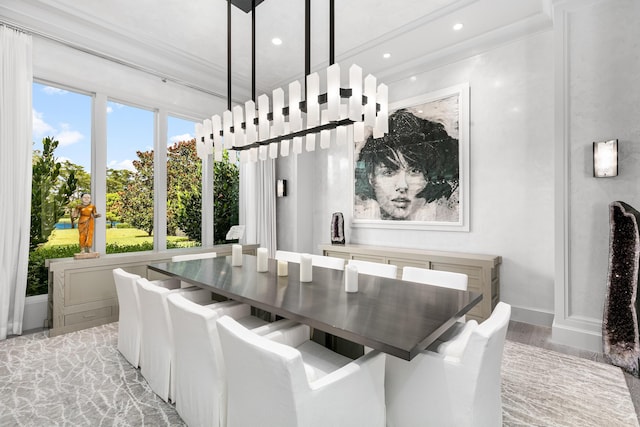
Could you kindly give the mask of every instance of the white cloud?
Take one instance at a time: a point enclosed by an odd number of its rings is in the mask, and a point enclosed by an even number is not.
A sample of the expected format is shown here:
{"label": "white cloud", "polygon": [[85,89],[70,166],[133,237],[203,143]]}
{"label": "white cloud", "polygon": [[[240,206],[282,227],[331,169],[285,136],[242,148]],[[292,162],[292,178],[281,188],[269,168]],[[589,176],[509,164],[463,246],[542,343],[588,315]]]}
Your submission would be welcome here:
{"label": "white cloud", "polygon": [[137,171],[133,165],[133,161],[131,160],[124,160],[119,162],[113,161],[109,162],[108,167],[108,168],[112,169],[121,170],[123,169],[128,170],[133,172]]}
{"label": "white cloud", "polygon": [[57,133],[55,137],[59,142],[59,146],[62,147],[72,145],[84,139],[84,135],[78,131],[72,130],[69,124],[65,123],[61,123],[60,126],[61,130]]}
{"label": "white cloud", "polygon": [[61,89],[53,87],[47,86],[43,88],[43,90],[44,92],[49,95],[63,95],[68,93],[68,91],[66,90]]}
{"label": "white cloud", "polygon": [[59,146],[62,147],[72,145],[84,139],[84,135],[78,131],[68,130],[64,130],[56,135],[56,138],[59,142]]}
{"label": "white cloud", "polygon": [[110,106],[108,106],[107,109],[107,114],[109,114],[113,112],[113,108]]}
{"label": "white cloud", "polygon": [[44,121],[43,117],[43,113],[39,112],[32,108],[32,131],[34,136],[41,137],[55,133],[56,130],[50,125]]}
{"label": "white cloud", "polygon": [[177,143],[175,142],[189,141],[193,139],[195,137],[188,133],[185,134],[172,136],[169,139],[170,144]]}

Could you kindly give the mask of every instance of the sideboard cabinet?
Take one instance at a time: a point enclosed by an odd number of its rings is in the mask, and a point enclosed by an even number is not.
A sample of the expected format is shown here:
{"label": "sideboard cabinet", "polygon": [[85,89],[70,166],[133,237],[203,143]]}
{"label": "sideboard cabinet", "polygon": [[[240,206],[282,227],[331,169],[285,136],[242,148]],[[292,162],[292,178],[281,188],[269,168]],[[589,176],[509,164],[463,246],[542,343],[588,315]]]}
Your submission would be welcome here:
{"label": "sideboard cabinet", "polygon": [[[49,298],[48,323],[50,337],[116,321],[119,317],[119,309],[112,269],[122,268],[128,272],[153,280],[167,278],[157,273],[147,270],[147,264],[170,261],[172,255],[215,251],[218,256],[231,255],[231,244],[225,244],[207,248],[196,248],[182,251],[142,252],[105,255],[95,259],[52,259],[45,261],[49,271]],[[243,253],[255,255],[258,245],[243,245]]]}
{"label": "sideboard cabinet", "polygon": [[320,245],[323,255],[342,258],[346,260],[355,259],[396,265],[398,269],[398,278],[402,277],[402,267],[409,266],[462,273],[468,275],[468,290],[482,293],[483,300],[466,315],[467,319],[474,319],[480,322],[488,318],[493,309],[500,299],[499,267],[502,261],[501,256],[453,252],[446,252],[404,248],[369,246],[353,244],[351,245]]}

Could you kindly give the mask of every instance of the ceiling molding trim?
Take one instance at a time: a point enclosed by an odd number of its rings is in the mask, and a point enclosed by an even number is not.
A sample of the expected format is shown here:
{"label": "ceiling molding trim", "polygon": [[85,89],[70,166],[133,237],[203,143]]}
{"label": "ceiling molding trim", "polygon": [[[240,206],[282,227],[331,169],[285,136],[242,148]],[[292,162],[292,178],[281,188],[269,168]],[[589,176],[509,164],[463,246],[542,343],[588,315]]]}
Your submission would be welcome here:
{"label": "ceiling molding trim", "polygon": [[[218,97],[226,98],[226,84],[214,84],[219,82],[226,83],[226,67],[211,63],[193,55],[186,54],[172,46],[164,45],[160,48],[152,44],[150,39],[144,40],[123,28],[109,29],[100,21],[86,14],[81,18],[57,7],[51,6],[47,0],[21,1],[19,7],[11,7],[11,1],[0,5],[0,21],[29,33],[64,45],[82,52],[96,56],[158,77]],[[39,28],[48,28],[52,31],[43,31]]]}
{"label": "ceiling molding trim", "polygon": [[389,85],[410,77],[415,74],[432,70],[494,49],[500,46],[516,41],[534,34],[551,30],[552,26],[551,20],[546,14],[540,13],[504,27],[491,31],[479,36],[424,56],[416,58],[401,65],[381,70],[376,72],[378,79]]}

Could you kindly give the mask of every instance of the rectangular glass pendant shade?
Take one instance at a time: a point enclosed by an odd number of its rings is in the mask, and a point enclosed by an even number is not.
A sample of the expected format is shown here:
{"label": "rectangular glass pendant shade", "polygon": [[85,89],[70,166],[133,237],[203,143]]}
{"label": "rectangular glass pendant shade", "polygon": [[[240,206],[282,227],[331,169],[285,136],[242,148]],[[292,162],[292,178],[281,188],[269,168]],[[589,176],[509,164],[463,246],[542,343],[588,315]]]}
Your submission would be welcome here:
{"label": "rectangular glass pendant shade", "polygon": [[224,148],[228,150],[232,148],[235,142],[233,133],[231,132],[231,128],[233,125],[233,115],[231,111],[227,110],[223,114],[223,121],[224,143]]}
{"label": "rectangular glass pendant shade", "polygon": [[245,118],[246,116],[245,125],[245,138],[246,144],[251,144],[257,141],[257,131],[256,126],[254,122],[256,115],[256,109],[254,101],[250,100],[245,103]]}
{"label": "rectangular glass pendant shade", "polygon": [[246,143],[244,130],[242,128],[242,124],[244,121],[244,114],[242,106],[236,106],[233,108],[234,124],[234,138],[235,144],[233,145],[240,147],[245,145]]}
{"label": "rectangular glass pendant shade", "polygon": [[221,117],[218,115],[213,115],[211,121],[212,119],[212,126],[213,140],[215,151],[221,152],[223,148],[223,138],[220,132],[222,131],[222,126]]}
{"label": "rectangular glass pendant shade", "polygon": [[273,90],[273,106],[272,129],[271,133],[272,137],[280,136],[284,134],[284,117],[283,113],[284,103],[284,91],[280,88],[276,88],[278,89]]}
{"label": "rectangular glass pendant shade", "polygon": [[318,101],[319,91],[319,77],[317,73],[313,73],[307,76],[307,97],[306,101],[307,111],[306,117],[307,121],[307,128],[312,128],[319,125],[320,117],[320,109]]}
{"label": "rectangular glass pendant shade", "polygon": [[352,91],[351,96],[349,99],[349,118],[355,122],[362,121],[362,68],[356,65],[352,65],[349,70],[349,87]]}
{"label": "rectangular glass pendant shade", "polygon": [[259,122],[258,125],[259,129],[258,134],[260,140],[267,140],[270,136],[270,128],[268,119],[269,109],[269,99],[267,95],[263,94],[258,97],[258,118]]}
{"label": "rectangular glass pendant shade", "polygon": [[339,108],[340,106],[340,68],[337,63],[327,67],[327,102],[328,120],[331,121],[335,121],[339,120],[340,114]]}
{"label": "rectangular glass pendant shade", "polygon": [[301,100],[301,85],[299,81],[295,81],[289,84],[289,123],[291,132],[296,132],[302,129],[302,116],[301,111],[299,107]]}
{"label": "rectangular glass pendant shade", "polygon": [[371,127],[375,126],[376,112],[376,79],[373,75],[368,75],[364,81],[364,94],[367,98],[366,106],[365,104],[364,109],[364,121],[365,125]]}

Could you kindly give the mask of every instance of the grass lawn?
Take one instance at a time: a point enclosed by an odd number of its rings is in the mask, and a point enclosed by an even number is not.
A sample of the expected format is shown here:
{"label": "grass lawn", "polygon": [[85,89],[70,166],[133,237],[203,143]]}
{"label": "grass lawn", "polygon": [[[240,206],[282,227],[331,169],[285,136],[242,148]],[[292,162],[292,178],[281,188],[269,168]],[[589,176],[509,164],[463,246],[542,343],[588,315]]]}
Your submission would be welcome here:
{"label": "grass lawn", "polygon": [[[109,243],[117,243],[124,246],[140,244],[143,243],[153,243],[153,236],[148,236],[146,232],[133,228],[106,228],[106,241]],[[55,229],[52,233],[48,241],[44,246],[46,247],[53,246],[78,244],[78,229]],[[174,242],[186,242],[190,239],[186,237],[167,236],[167,241]]]}

